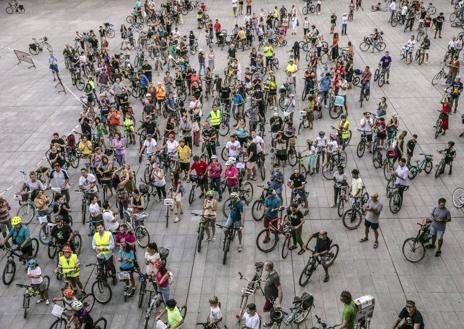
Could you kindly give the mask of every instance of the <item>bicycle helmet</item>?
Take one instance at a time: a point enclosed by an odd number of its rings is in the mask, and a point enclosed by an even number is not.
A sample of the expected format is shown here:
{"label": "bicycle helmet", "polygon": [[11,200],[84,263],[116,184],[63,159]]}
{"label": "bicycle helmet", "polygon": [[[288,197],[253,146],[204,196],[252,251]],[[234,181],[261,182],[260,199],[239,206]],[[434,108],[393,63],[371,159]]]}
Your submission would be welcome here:
{"label": "bicycle helmet", "polygon": [[64,297],[68,299],[72,299],[74,296],[74,291],[72,289],[68,288],[63,291],[63,293]]}
{"label": "bicycle helmet", "polygon": [[83,307],[83,303],[81,301],[75,300],[77,301],[73,301],[71,305],[71,308],[76,311],[80,311]]}
{"label": "bicycle helmet", "polygon": [[322,137],[326,134],[325,133],[324,131],[320,131],[319,134],[320,137]]}
{"label": "bicycle helmet", "polygon": [[236,192],[232,192],[230,195],[231,198],[234,199],[239,199],[239,194]]}
{"label": "bicycle helmet", "polygon": [[14,226],[22,223],[22,218],[18,216],[14,216],[11,220],[11,225]]}
{"label": "bicycle helmet", "polygon": [[214,197],[214,191],[212,190],[208,190],[210,191],[206,192],[206,197]]}
{"label": "bicycle helmet", "polygon": [[63,253],[71,253],[72,251],[72,249],[68,246],[64,246],[62,250]]}
{"label": "bicycle helmet", "polygon": [[27,263],[27,268],[34,268],[38,265],[36,260],[34,259],[30,259]]}
{"label": "bicycle helmet", "polygon": [[225,165],[227,166],[231,166],[233,164],[232,161],[228,160],[229,161],[226,161]]}

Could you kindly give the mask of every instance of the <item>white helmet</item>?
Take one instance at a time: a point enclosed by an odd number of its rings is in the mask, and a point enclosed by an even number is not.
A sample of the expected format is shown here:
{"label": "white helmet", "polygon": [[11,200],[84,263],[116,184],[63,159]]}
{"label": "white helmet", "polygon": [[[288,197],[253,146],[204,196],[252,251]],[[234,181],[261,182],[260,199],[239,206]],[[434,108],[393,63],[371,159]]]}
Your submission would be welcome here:
{"label": "white helmet", "polygon": [[83,303],[81,301],[77,300],[76,300],[71,303],[71,308],[76,311],[78,311],[82,309],[83,307]]}

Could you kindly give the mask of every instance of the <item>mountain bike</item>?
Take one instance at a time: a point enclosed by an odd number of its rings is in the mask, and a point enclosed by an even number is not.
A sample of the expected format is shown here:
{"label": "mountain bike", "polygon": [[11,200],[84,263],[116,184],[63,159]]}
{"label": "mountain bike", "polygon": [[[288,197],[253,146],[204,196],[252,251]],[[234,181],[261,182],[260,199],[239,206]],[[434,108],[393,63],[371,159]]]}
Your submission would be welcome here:
{"label": "mountain bike", "polygon": [[416,165],[412,165],[409,167],[409,171],[408,178],[412,180],[413,179],[420,173],[424,170],[426,174],[430,174],[433,168],[433,155],[421,153],[419,155],[423,156],[423,160],[418,160],[416,161]]}
{"label": "mountain bike", "polygon": [[[248,204],[253,200],[253,196],[254,192],[252,184],[249,182],[239,184],[238,193],[239,193],[240,199],[244,201],[246,205],[250,205]],[[224,201],[222,211],[223,209],[223,216],[227,218],[229,214],[230,209],[230,205],[232,200],[230,197]]]}
{"label": "mountain bike", "polygon": [[[256,238],[256,244],[259,250],[265,253],[268,253],[275,249],[279,240],[279,235],[284,235],[285,239],[284,245],[282,249],[282,254],[284,254],[284,250],[289,248],[290,240],[287,239],[291,237],[291,226],[287,219],[283,214],[285,207],[281,207],[274,210],[279,212],[279,216],[274,220],[270,222],[268,227],[261,230],[258,234]],[[269,235],[269,239],[265,238]]]}
{"label": "mountain bike", "polygon": [[[443,156],[439,163],[436,167],[435,174],[435,178],[438,178],[440,175],[444,173],[446,164],[447,164],[446,158],[446,154],[445,156]],[[440,150],[442,151],[438,151],[438,153],[443,154],[444,152],[444,150]]]}
{"label": "mountain bike", "polygon": [[8,1],[8,5],[5,9],[6,13],[9,14],[17,13],[21,14],[25,13],[25,9],[24,5],[20,4],[15,1],[10,1],[9,3]]}
{"label": "mountain bike", "polygon": [[447,77],[447,73],[445,72],[445,68],[443,67],[441,67],[440,71],[433,77],[431,82],[433,86],[434,86],[440,82],[441,80],[446,78]]}
{"label": "mountain bike", "polygon": [[363,215],[363,205],[367,202],[369,197],[366,191],[362,196],[358,197],[350,197],[353,199],[352,203],[351,208],[345,211],[342,218],[343,224],[347,229],[352,230],[358,228],[362,221]]}
{"label": "mountain bike", "polygon": [[[14,257],[18,257],[19,261],[25,264],[27,260],[22,254],[18,253],[19,250],[4,245],[0,247],[0,249],[7,251],[7,258],[6,263],[3,270],[2,277],[2,282],[6,285],[10,285],[14,279],[16,271],[16,265]],[[36,257],[39,247],[39,241],[35,238],[31,238],[32,250],[32,258]]]}
{"label": "mountain bike", "polygon": [[[50,329],[64,329],[69,328],[68,321],[65,317],[61,316],[56,320],[54,321],[50,327]],[[104,317],[100,317],[99,319],[95,321],[92,327],[92,329],[106,329],[107,327],[107,321]],[[55,306],[57,306],[56,303]]]}
{"label": "mountain bike", "polygon": [[377,51],[381,52],[382,51],[386,48],[386,45],[381,36],[384,33],[380,32],[380,36],[376,41],[373,37],[367,36],[369,37],[364,37],[364,39],[361,43],[359,47],[361,51],[365,52],[372,48],[372,52]]}
{"label": "mountain bike", "polygon": [[425,50],[421,47],[420,47],[416,50],[415,57],[415,61],[418,62],[419,65],[423,64],[425,56]]}
{"label": "mountain bike", "polygon": [[328,154],[329,158],[328,156],[327,162],[323,165],[322,170],[322,174],[324,178],[328,180],[332,180],[333,178],[333,174],[336,169],[339,165],[341,165],[345,167],[347,162],[347,156],[345,151],[343,150],[338,149],[336,153],[334,154]]}
{"label": "mountain bike", "polygon": [[150,242],[150,234],[145,226],[138,222],[148,217],[148,214],[144,212],[133,215],[131,210],[128,208],[123,210],[125,224],[128,226],[129,231],[134,232],[136,239],[138,245],[145,249]]}
{"label": "mountain bike", "polygon": [[29,53],[32,55],[36,55],[43,51],[44,48],[46,48],[50,54],[54,51],[53,50],[52,46],[48,43],[48,39],[45,35],[44,37],[39,39],[33,38],[32,37],[33,43],[29,44]]}
{"label": "mountain bike", "polygon": [[257,262],[254,264],[255,272],[251,280],[246,279],[241,272],[238,272],[239,276],[240,276],[240,280],[244,279],[248,282],[246,287],[241,288],[241,295],[240,310],[238,315],[236,315],[240,322],[243,315],[248,304],[248,297],[253,296],[258,289],[264,297],[264,291],[261,285],[262,279],[261,279],[264,267],[264,262]]}
{"label": "mountain bike", "polygon": [[[358,143],[356,150],[356,153],[359,158],[363,157],[364,154],[366,149],[372,150],[371,149],[371,142],[367,141],[369,136],[365,130],[361,129],[357,129],[361,134],[361,138],[359,142]],[[371,131],[370,136],[372,139],[372,133]]]}
{"label": "mountain bike", "polygon": [[403,255],[408,261],[412,263],[416,263],[420,261],[424,258],[426,250],[426,245],[430,242],[431,238],[430,231],[430,226],[432,221],[430,219],[426,219],[421,223],[417,223],[420,227],[415,237],[407,238],[404,242],[402,246],[402,251]]}
{"label": "mountain bike", "polygon": [[460,209],[464,207],[464,188],[460,187],[458,187],[453,191],[452,195],[453,205],[458,209]]}
{"label": "mountain bike", "polygon": [[201,214],[192,212],[191,214],[194,216],[199,216],[200,218],[198,225],[197,232],[197,251],[201,253],[201,249],[203,238],[204,240],[205,231],[210,224],[210,222],[215,216]]}
{"label": "mountain bike", "polygon": [[242,229],[240,228],[230,227],[226,227],[222,225],[218,224],[215,225],[223,229],[224,229],[224,233],[223,246],[222,251],[223,249],[223,265],[225,265],[227,261],[227,254],[230,250],[230,246],[233,241],[235,238],[236,231],[238,231]]}
{"label": "mountain bike", "polygon": [[50,278],[47,275],[43,276],[43,281],[40,288],[35,288],[30,285],[24,284],[16,284],[17,287],[24,288],[25,290],[23,296],[23,300],[22,304],[23,310],[23,316],[25,320],[27,317],[28,310],[30,306],[30,298],[40,296],[40,289],[45,289],[43,290],[48,291],[49,286],[50,282]]}
{"label": "mountain bike", "polygon": [[395,178],[393,175],[389,181],[388,180],[387,187],[387,197],[389,200],[389,208],[392,214],[396,214],[400,211],[402,206],[403,200],[402,194],[400,193],[400,189],[402,189],[403,193],[408,190],[408,186],[404,186],[395,184]]}
{"label": "mountain bike", "polygon": [[270,315],[271,319],[274,323],[274,327],[279,329],[283,324],[286,326],[292,326],[292,324],[300,325],[304,322],[310,313],[314,305],[314,297],[310,294],[304,291],[301,297],[295,296],[292,305],[287,312],[280,308],[273,308]]}
{"label": "mountain bike", "polygon": [[269,183],[266,187],[263,185],[258,185],[258,187],[262,189],[261,195],[260,195],[259,199],[255,200],[252,205],[251,213],[254,220],[257,221],[261,221],[264,217],[265,212],[264,211],[264,201],[267,194],[267,191],[269,187]]}
{"label": "mountain bike", "polygon": [[86,265],[86,267],[97,267],[97,275],[95,280],[91,287],[92,294],[94,295],[96,301],[101,304],[107,304],[111,300],[112,296],[112,290],[110,286],[107,281],[107,278],[111,276],[111,273],[108,268],[105,268],[107,264],[104,264],[109,260],[105,260],[105,263],[93,263]]}
{"label": "mountain bike", "polygon": [[386,80],[385,76],[386,74],[386,68],[382,67],[382,66],[380,63],[378,67],[375,71],[374,74],[374,82],[375,80],[380,88],[385,84]]}
{"label": "mountain bike", "polygon": [[311,254],[303,270],[300,275],[299,280],[299,285],[302,287],[306,286],[310,279],[313,273],[314,273],[318,266],[323,264],[329,268],[334,262],[338,255],[339,249],[338,244],[331,244],[330,248],[324,255],[320,255],[314,256],[314,250],[310,250]]}

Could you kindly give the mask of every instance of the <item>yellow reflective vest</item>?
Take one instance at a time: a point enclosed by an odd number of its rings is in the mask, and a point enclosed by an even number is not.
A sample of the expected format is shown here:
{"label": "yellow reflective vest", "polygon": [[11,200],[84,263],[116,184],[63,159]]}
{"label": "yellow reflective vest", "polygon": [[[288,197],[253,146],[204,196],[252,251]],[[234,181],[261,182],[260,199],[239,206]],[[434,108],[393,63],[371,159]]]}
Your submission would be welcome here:
{"label": "yellow reflective vest", "polygon": [[78,269],[76,267],[78,263],[78,260],[77,255],[73,253],[67,261],[66,257],[64,255],[60,256],[59,263],[60,266],[62,270],[64,276],[71,277],[77,277],[80,275],[80,271],[74,271]]}
{"label": "yellow reflective vest", "polygon": [[221,111],[219,110],[212,110],[210,113],[210,115],[209,122],[211,126],[216,126],[220,125],[221,121]]}
{"label": "yellow reflective vest", "polygon": [[[107,231],[105,231],[102,237],[97,231],[94,235],[95,244],[97,249],[108,249],[110,244],[110,235],[111,233]],[[104,251],[100,251],[98,255],[107,255],[112,253],[112,251],[110,250],[106,250]]]}

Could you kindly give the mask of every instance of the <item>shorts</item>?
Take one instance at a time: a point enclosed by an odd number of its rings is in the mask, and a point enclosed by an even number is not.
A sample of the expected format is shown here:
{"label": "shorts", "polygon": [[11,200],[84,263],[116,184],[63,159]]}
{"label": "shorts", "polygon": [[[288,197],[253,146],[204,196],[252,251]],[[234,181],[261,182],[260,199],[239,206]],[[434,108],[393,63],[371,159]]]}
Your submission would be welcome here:
{"label": "shorts", "polygon": [[263,307],[263,311],[266,312],[267,312],[271,311],[273,307],[273,303],[269,299],[265,298],[265,303]]}
{"label": "shorts", "polygon": [[236,228],[240,228],[241,226],[241,221],[233,221],[229,214],[227,221],[224,225],[225,228],[232,228],[230,227]]}
{"label": "shorts", "polygon": [[59,72],[58,65],[56,64],[50,64],[50,65],[49,67],[52,72],[57,73]]}
{"label": "shorts", "polygon": [[27,245],[21,249],[22,254],[25,256],[27,256],[32,257],[33,253],[33,250],[32,243],[31,243]]}
{"label": "shorts", "polygon": [[272,223],[275,228],[276,225],[276,220],[277,222],[278,218],[272,218],[274,219],[267,218],[265,215],[264,220],[264,226],[265,228],[269,228],[269,225]]}
{"label": "shorts", "polygon": [[188,163],[180,163],[180,170],[183,171],[188,171],[190,167],[190,164]]}
{"label": "shorts", "polygon": [[367,220],[365,220],[365,223],[364,223],[366,227],[371,228],[374,230],[377,230],[379,227],[379,223],[373,223]]}
{"label": "shorts", "polygon": [[438,240],[443,240],[443,235],[444,237],[445,230],[439,230],[432,224],[430,227],[430,233],[432,236],[436,236]]}
{"label": "shorts", "polygon": [[252,169],[256,167],[256,162],[253,162],[249,161],[246,163],[247,169]]}

